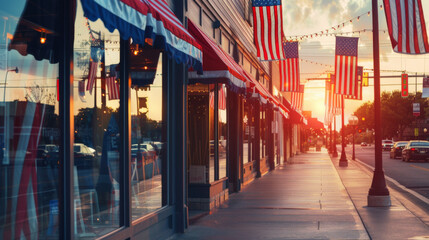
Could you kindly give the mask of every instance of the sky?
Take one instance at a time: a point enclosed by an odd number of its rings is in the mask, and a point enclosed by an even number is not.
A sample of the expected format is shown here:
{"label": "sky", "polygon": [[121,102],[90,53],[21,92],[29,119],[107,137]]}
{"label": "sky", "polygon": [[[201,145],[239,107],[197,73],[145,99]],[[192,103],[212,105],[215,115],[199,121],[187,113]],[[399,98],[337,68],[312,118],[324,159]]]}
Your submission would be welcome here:
{"label": "sky", "polygon": [[[307,81],[305,88],[303,111],[312,111],[312,116],[323,122],[325,109],[324,102],[324,80],[306,80],[313,78],[323,78],[327,76],[325,72],[334,72],[335,36],[320,37],[321,32],[330,29],[329,33],[341,33],[345,36],[359,37],[358,65],[368,69],[373,69],[372,57],[372,21],[371,0],[311,0],[289,1],[283,0],[283,24],[286,37],[301,35],[309,35],[313,34],[313,38],[301,40],[299,53],[301,61],[300,63],[301,81]],[[417,80],[417,92],[422,90],[422,78],[417,78],[410,76],[416,74],[420,75],[429,73],[429,60],[427,55],[408,55],[393,53],[387,30],[384,9],[379,9],[383,2],[379,0],[378,4],[380,49],[380,62],[381,76],[400,75],[402,70],[409,74],[409,84],[410,93],[415,93],[415,84]],[[373,80],[369,79],[369,87],[363,87],[363,101],[346,100],[345,105],[345,122],[359,106],[368,101],[373,101],[374,95]],[[381,91],[391,91],[400,89],[400,78],[381,78]],[[422,1],[426,25],[429,26],[429,1]],[[337,117],[337,126],[340,126],[340,117]],[[350,34],[355,31],[362,31],[359,33]],[[317,38],[314,33],[318,33]],[[345,23],[343,28],[342,23]]]}

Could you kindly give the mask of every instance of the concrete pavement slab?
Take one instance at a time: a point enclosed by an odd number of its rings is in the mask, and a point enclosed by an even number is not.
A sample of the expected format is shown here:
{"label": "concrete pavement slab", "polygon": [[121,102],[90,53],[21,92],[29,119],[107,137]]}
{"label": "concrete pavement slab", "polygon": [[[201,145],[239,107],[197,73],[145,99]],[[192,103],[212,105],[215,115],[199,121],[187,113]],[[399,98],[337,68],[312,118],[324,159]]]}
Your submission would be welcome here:
{"label": "concrete pavement slab", "polygon": [[190,226],[186,233],[174,235],[171,239],[370,239],[333,165],[329,156],[325,151],[297,155],[288,163],[281,166],[245,187],[240,193],[230,195],[230,199],[211,215],[203,217]]}

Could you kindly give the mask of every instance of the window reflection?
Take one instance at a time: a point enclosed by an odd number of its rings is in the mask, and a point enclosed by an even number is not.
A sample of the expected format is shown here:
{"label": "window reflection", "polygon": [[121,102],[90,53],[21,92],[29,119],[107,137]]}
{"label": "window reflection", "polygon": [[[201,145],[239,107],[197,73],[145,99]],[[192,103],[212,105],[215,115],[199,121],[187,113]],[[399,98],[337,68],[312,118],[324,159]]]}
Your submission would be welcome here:
{"label": "window reflection", "polygon": [[219,126],[218,130],[219,132],[218,137],[219,135],[219,145],[218,143],[219,149],[219,179],[226,177],[227,175],[226,171],[227,167],[227,141],[228,137],[227,132],[228,128],[227,123],[227,89],[224,83],[217,86],[219,87],[218,91],[219,121]]}
{"label": "window reflection", "polygon": [[[58,147],[60,134],[59,125],[59,105],[57,100],[58,52],[55,46],[59,43],[56,36],[60,35],[57,24],[57,5],[53,3],[45,8],[48,1],[29,2],[23,1],[15,1],[14,3],[2,4],[0,31],[0,84],[0,149],[0,239],[35,239],[58,238],[58,170],[59,160]],[[46,38],[44,43],[40,42],[41,32]]]}
{"label": "window reflection", "polygon": [[74,190],[74,199],[73,203],[75,219],[75,238],[95,237],[104,235],[119,227],[119,127],[118,123],[119,101],[119,81],[118,77],[119,51],[119,35],[117,31],[111,33],[105,28],[103,23],[99,20],[95,22],[90,21],[83,16],[79,0],[75,24],[74,55],[74,111],[75,115],[74,124],[74,174],[73,178]]}
{"label": "window reflection", "polygon": [[134,44],[130,46],[132,51],[131,60],[130,75],[132,80],[131,101],[131,121],[132,126],[131,147],[131,170],[132,190],[131,194],[132,202],[132,219],[135,220],[159,209],[162,207],[162,172],[163,160],[165,160],[165,126],[163,116],[163,89],[162,66],[162,55],[159,50],[153,49],[148,46],[144,47]]}
{"label": "window reflection", "polygon": [[209,120],[208,124],[209,128],[210,153],[209,158],[209,182],[211,182],[215,181],[215,155],[216,157],[215,150],[216,152],[215,143],[215,108],[216,108],[215,103],[216,91],[215,89],[216,85],[214,84],[210,84],[209,87]]}
{"label": "window reflection", "polygon": [[243,160],[246,164],[246,162],[251,162],[252,160],[252,144],[254,131],[252,120],[253,120],[250,103],[249,102],[245,100],[244,106],[243,129],[244,136],[243,143]]}

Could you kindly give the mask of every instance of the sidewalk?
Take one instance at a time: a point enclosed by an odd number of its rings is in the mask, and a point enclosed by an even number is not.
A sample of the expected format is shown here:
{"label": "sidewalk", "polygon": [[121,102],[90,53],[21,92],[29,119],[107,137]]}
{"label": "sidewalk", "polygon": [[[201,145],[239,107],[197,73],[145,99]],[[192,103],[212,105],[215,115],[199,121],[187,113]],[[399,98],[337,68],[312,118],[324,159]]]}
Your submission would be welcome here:
{"label": "sidewalk", "polygon": [[332,158],[332,162],[337,170],[340,177],[368,232],[372,239],[429,239],[429,227],[424,222],[428,222],[424,212],[422,211],[408,199],[393,188],[389,188],[391,203],[391,207],[367,207],[367,199],[368,193],[373,177],[373,172],[357,161],[348,160],[348,167],[339,167],[339,157],[337,158]]}
{"label": "sidewalk", "polygon": [[[230,195],[230,199],[212,214],[201,218],[188,228],[185,234],[176,235],[170,239],[371,239],[368,234],[329,156],[325,151],[297,155],[288,163],[279,167],[274,171],[253,182],[239,193]],[[358,199],[366,199],[367,192],[369,184],[364,186],[354,186],[353,191],[362,196],[354,197]],[[378,209],[367,208],[367,218],[375,220]],[[356,175],[346,174],[349,182],[355,177],[360,178],[357,170]],[[389,211],[382,208],[382,211],[396,214],[396,206]],[[390,218],[384,216],[378,221],[383,221]],[[363,202],[359,201],[358,205],[363,207]],[[375,223],[370,220],[366,225]],[[379,239],[394,239],[390,237]],[[429,235],[427,228],[425,234]],[[378,223],[375,227],[380,227]],[[424,235],[421,231],[419,235]]]}

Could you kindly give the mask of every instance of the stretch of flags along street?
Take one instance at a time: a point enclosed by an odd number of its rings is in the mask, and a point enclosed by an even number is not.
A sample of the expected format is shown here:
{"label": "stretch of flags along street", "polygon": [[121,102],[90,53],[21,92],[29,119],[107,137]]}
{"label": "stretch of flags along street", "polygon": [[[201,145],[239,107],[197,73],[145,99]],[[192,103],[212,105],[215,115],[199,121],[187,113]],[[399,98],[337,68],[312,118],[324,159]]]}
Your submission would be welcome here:
{"label": "stretch of flags along street", "polygon": [[[254,28],[254,40],[258,58],[262,61],[279,61],[280,77],[280,92],[291,92],[291,105],[298,110],[302,110],[302,104],[304,92],[304,85],[300,80],[299,57],[299,41],[287,41],[283,31],[281,11],[281,0],[253,0]],[[332,117],[341,113],[341,103],[342,99],[362,100],[362,86],[368,86],[368,74],[363,72],[363,67],[358,67],[358,44],[359,38],[336,36],[335,55],[335,74],[330,75],[330,79],[326,80],[325,97],[325,121],[327,125],[331,123]],[[383,0],[388,31],[393,50],[398,53],[413,54],[421,54],[429,52],[429,48],[423,10],[421,0]],[[328,34],[328,30],[322,31],[319,35]],[[428,88],[428,82],[422,89]],[[313,35],[318,36],[318,32]]]}
{"label": "stretch of flags along street", "polygon": [[[299,41],[287,41],[283,29],[283,21],[281,0],[252,0],[254,27],[254,41],[257,51],[257,57],[262,61],[279,61],[280,74],[280,92],[291,92],[291,104],[294,109],[302,111],[305,84],[300,81],[299,52]],[[429,47],[421,0],[383,0],[386,19],[392,47],[395,52],[410,54],[422,54],[428,52]],[[329,86],[335,90],[324,92],[340,96],[333,99],[341,99],[341,95],[346,99],[362,100],[362,86],[368,86],[368,78],[363,77],[369,73],[359,72],[358,61],[358,44],[359,38],[336,36],[335,55],[335,70],[334,79],[328,80]],[[97,73],[98,61],[89,61],[88,77],[79,83],[79,95],[82,101],[85,102],[85,90],[92,94]],[[110,100],[119,99],[119,83],[115,77],[106,77],[106,83]],[[338,101],[326,101],[325,116],[325,124],[327,116],[333,116],[339,113],[333,109],[338,109],[338,105],[330,106]],[[86,90],[82,87],[87,79]],[[224,98],[219,90],[220,100]],[[318,35],[323,35],[325,31],[323,31]]]}

